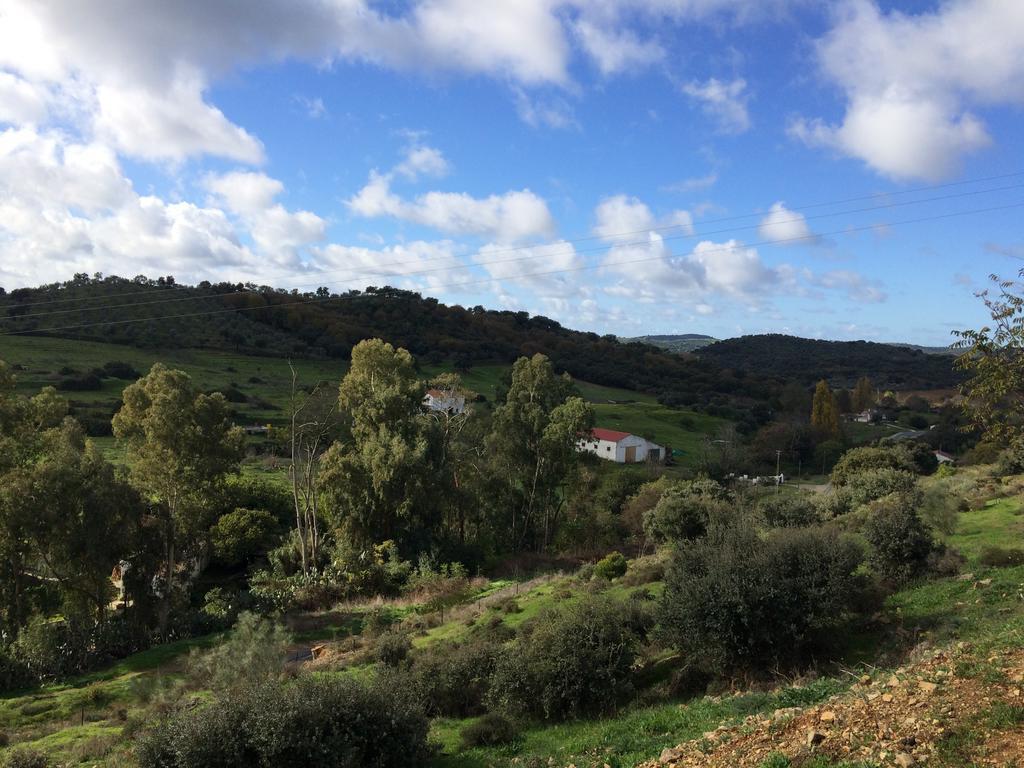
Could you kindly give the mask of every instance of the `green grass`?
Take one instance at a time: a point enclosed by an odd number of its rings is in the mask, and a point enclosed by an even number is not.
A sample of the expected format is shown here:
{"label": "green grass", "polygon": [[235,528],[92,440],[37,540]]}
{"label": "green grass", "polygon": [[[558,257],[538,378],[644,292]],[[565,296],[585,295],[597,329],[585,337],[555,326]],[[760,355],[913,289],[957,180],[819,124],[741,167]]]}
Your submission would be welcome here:
{"label": "green grass", "polygon": [[1024,543],[1024,515],[1020,498],[1003,498],[987,502],[982,508],[963,513],[960,517],[960,524],[956,533],[947,539],[948,543],[964,554],[973,565],[977,563],[977,558],[985,547],[997,547],[1020,546]]}
{"label": "green grass", "polygon": [[722,419],[649,402],[621,403],[612,404],[599,402],[593,404],[597,426],[630,432],[676,450],[684,451],[682,457],[677,457],[677,462],[686,465],[692,465],[699,460],[705,438],[715,434],[729,422]]}
{"label": "green grass", "polygon": [[530,758],[540,758],[540,765],[548,765],[548,758],[554,758],[554,765],[586,765],[606,763],[614,768],[624,768],[657,755],[664,747],[693,739],[725,722],[737,721],[748,715],[791,706],[808,706],[843,690],[846,684],[834,680],[822,679],[803,687],[789,688],[770,693],[752,693],[715,700],[704,698],[682,705],[674,703],[632,707],[612,718],[580,721],[536,727],[526,731],[516,743],[502,748],[475,748],[458,752],[459,731],[473,721],[441,720],[435,722],[431,737],[444,747],[445,753],[435,762],[439,768],[480,768],[530,764]]}
{"label": "green grass", "polygon": [[[24,366],[17,373],[19,391],[31,395],[44,386],[55,385],[60,378],[58,371],[66,366],[83,373],[112,361],[123,361],[145,374],[156,361],[189,373],[203,390],[223,390],[234,384],[251,402],[233,404],[240,424],[283,423],[285,409],[290,398],[291,378],[287,360],[279,357],[257,357],[207,350],[181,349],[144,350],[129,346],[63,339],[10,336],[0,336],[0,358],[10,364]],[[313,385],[320,381],[339,382],[347,370],[349,362],[337,360],[303,360],[293,360],[300,386]],[[105,378],[102,390],[89,392],[68,392],[64,395],[78,407],[104,408],[111,412],[118,406],[123,388],[130,382]]]}

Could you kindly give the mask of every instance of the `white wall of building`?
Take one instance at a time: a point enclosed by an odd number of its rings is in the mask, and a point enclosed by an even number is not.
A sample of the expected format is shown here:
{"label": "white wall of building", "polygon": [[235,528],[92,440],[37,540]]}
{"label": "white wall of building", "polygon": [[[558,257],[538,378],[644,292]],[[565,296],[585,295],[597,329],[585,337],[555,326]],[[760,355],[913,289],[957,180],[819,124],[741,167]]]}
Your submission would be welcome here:
{"label": "white wall of building", "polygon": [[616,442],[592,438],[579,440],[577,444],[578,450],[592,453],[603,459],[620,463],[641,463],[647,460],[649,456],[659,461],[665,459],[665,448],[635,435],[630,435]]}

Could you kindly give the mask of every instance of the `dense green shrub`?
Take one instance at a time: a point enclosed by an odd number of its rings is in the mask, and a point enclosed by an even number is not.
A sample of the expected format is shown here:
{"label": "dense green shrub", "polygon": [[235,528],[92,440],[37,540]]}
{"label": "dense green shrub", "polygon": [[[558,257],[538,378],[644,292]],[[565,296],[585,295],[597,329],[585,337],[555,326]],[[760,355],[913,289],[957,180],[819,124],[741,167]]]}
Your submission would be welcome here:
{"label": "dense green shrub", "polygon": [[903,583],[922,574],[927,570],[929,559],[936,547],[930,530],[917,513],[912,500],[901,496],[892,496],[872,504],[871,512],[863,531],[865,537],[871,546],[870,562],[875,571],[884,579],[897,584]]}
{"label": "dense green shrub", "polygon": [[1024,549],[1018,548],[1008,548],[997,546],[986,546],[982,550],[979,556],[979,562],[984,565],[994,567],[1012,567],[1024,565]]}
{"label": "dense green shrub", "polygon": [[22,659],[16,657],[9,647],[0,646],[0,692],[4,692],[29,687],[38,683],[39,679]]}
{"label": "dense green shrub", "polygon": [[664,578],[665,568],[665,560],[656,555],[639,558],[633,561],[623,579],[623,583],[627,586],[637,586],[654,582],[660,581]]}
{"label": "dense green shrub", "polygon": [[631,688],[632,665],[637,653],[637,638],[619,604],[597,597],[548,611],[526,627],[512,644],[504,649],[498,659],[488,699],[489,708],[551,720],[556,720],[611,710]]}
{"label": "dense green shrub", "polygon": [[852,542],[827,529],[779,529],[762,538],[747,520],[714,527],[706,539],[685,544],[677,551],[666,578],[666,585],[660,608],[660,624],[665,642],[701,659],[704,665],[719,672],[760,671],[779,665],[794,665],[804,662],[845,619],[858,592],[859,580],[855,573],[863,558],[859,548]]}
{"label": "dense green shrub", "polygon": [[848,478],[846,485],[842,490],[847,494],[853,507],[855,508],[892,494],[911,495],[917,490],[917,481],[915,476],[908,471],[886,468],[879,468],[856,473]]}
{"label": "dense green shrub", "polygon": [[868,504],[891,495],[898,495],[913,499],[914,504],[921,503],[921,493],[917,483],[916,476],[907,471],[888,468],[868,469],[849,475],[843,485],[835,487],[831,493],[825,495],[817,501],[820,515],[825,518],[835,518],[851,513]]}
{"label": "dense green shrub", "polygon": [[620,553],[616,551],[609,554],[596,563],[594,571],[595,576],[611,581],[612,579],[620,578],[626,574],[628,567],[627,559]]}
{"label": "dense green shrub", "polygon": [[852,477],[865,471],[884,469],[895,470],[917,474],[928,474],[936,469],[937,462],[930,449],[924,448],[931,460],[929,472],[923,464],[929,464],[917,446],[922,444],[900,444],[888,446],[865,446],[851,449],[845,452],[832,469],[831,480],[834,486],[840,487],[846,485]]}
{"label": "dense green shrub", "polygon": [[48,620],[38,616],[25,627],[11,647],[12,654],[40,680],[50,680],[61,679],[82,672],[89,668],[92,643],[92,628],[84,621],[74,618]]}
{"label": "dense green shrub", "polygon": [[414,687],[423,701],[428,714],[452,717],[470,717],[484,712],[484,701],[490,686],[490,682],[501,647],[499,643],[485,638],[461,644],[437,644],[417,653],[413,658],[410,671]]}
{"label": "dense green shrub", "polygon": [[674,542],[698,538],[704,534],[711,519],[727,512],[728,490],[709,478],[678,483],[665,490],[657,504],[644,515],[644,531],[651,540],[662,542]]}
{"label": "dense green shrub", "polygon": [[389,667],[396,667],[402,664],[408,656],[412,646],[411,641],[407,633],[399,631],[388,631],[379,635],[374,643],[373,654],[375,660]]}
{"label": "dense green shrub", "polygon": [[28,748],[17,748],[9,752],[4,759],[3,768],[49,768],[50,762],[46,755],[40,751]]}
{"label": "dense green shrub", "polygon": [[426,741],[428,722],[414,701],[402,689],[364,683],[348,678],[309,676],[287,683],[273,682],[235,692],[198,709],[186,710],[166,719],[141,738],[136,751],[140,768],[239,768],[358,768],[365,766],[384,768],[425,765],[429,754]]}
{"label": "dense green shrub", "polygon": [[278,539],[278,522],[270,512],[260,509],[237,508],[220,517],[210,530],[210,540],[214,555],[219,562],[229,566],[246,565],[273,546]]}
{"label": "dense green shrub", "polygon": [[107,361],[104,365],[102,370],[105,376],[111,378],[115,378],[128,381],[133,381],[141,378],[141,374],[134,367],[127,363],[120,361]]}
{"label": "dense green shrub", "polygon": [[499,713],[488,713],[461,730],[462,748],[487,747],[512,743],[518,735],[518,730],[513,722]]}
{"label": "dense green shrub", "polygon": [[812,498],[804,495],[788,494],[771,494],[761,499],[757,506],[757,510],[765,522],[770,527],[804,527],[818,523],[820,516],[819,511]]}

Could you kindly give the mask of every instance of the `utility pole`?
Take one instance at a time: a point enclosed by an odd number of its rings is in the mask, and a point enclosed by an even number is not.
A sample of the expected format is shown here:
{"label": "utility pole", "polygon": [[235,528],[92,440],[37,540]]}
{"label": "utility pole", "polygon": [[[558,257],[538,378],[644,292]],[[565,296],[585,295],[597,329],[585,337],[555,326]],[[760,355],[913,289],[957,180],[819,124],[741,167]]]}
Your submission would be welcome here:
{"label": "utility pole", "polygon": [[776,451],[777,462],[776,471],[776,494],[779,494],[780,479],[781,467],[780,469],[781,461],[781,455],[782,451],[778,449]]}

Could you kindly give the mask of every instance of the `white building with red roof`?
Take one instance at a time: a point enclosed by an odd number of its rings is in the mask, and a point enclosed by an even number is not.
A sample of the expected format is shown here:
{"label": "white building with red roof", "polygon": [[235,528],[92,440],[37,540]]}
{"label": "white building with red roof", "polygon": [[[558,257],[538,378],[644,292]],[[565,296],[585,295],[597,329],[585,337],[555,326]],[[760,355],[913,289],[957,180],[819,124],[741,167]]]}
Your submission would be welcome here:
{"label": "white building with red roof", "polygon": [[596,427],[591,430],[590,436],[581,437],[577,444],[577,449],[582,452],[590,452],[603,459],[620,463],[640,463],[646,461],[662,461],[665,457],[665,448],[646,439],[627,432]]}

